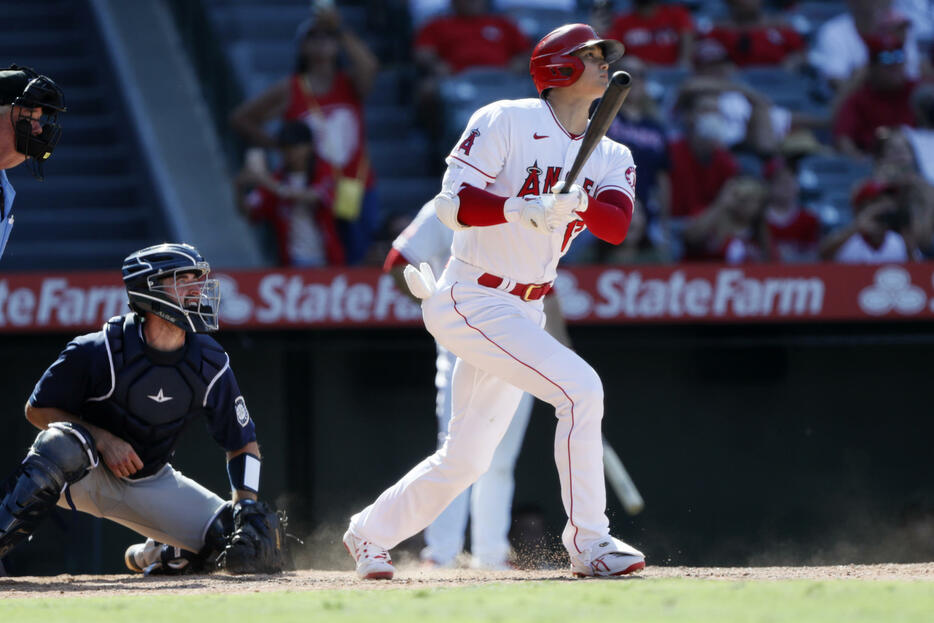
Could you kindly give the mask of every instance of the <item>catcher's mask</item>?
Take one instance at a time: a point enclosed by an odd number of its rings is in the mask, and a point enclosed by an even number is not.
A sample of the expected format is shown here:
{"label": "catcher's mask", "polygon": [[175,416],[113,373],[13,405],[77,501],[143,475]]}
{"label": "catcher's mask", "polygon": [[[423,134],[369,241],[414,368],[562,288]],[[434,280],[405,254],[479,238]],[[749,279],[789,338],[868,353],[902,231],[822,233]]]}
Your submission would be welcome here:
{"label": "catcher's mask", "polygon": [[133,252],[124,260],[122,270],[123,279],[127,289],[130,309],[141,315],[149,312],[191,333],[205,333],[217,330],[220,295],[219,282],[215,279],[207,279],[211,268],[194,246],[186,244],[164,243]]}
{"label": "catcher's mask", "polygon": [[[61,136],[62,129],[57,116],[65,111],[63,91],[49,78],[39,74],[30,68],[13,65],[9,69],[0,71],[0,105],[11,105],[10,120],[14,130],[14,149],[27,157],[28,165],[35,178],[43,179],[43,162],[50,157]],[[34,122],[42,129],[38,134],[34,133]]]}

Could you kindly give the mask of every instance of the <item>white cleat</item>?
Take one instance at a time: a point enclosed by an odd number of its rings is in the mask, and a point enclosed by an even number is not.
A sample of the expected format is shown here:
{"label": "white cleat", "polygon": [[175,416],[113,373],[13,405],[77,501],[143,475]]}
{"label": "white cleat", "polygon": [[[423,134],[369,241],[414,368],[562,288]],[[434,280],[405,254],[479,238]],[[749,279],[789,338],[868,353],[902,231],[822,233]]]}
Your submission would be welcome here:
{"label": "white cleat", "polygon": [[347,550],[356,562],[356,574],[362,579],[392,579],[394,574],[394,568],[388,551],[372,543],[359,538],[348,529],[343,538],[343,542]]}
{"label": "white cleat", "polygon": [[134,544],[128,547],[125,552],[125,564],[129,570],[138,573],[144,573],[147,568],[154,563],[159,561],[162,548],[162,544],[148,537],[145,542]]}
{"label": "white cleat", "polygon": [[645,557],[643,553],[622,541],[612,537],[607,537],[594,544],[589,551],[576,556],[571,556],[571,570],[576,577],[609,577],[627,575],[645,569]]}

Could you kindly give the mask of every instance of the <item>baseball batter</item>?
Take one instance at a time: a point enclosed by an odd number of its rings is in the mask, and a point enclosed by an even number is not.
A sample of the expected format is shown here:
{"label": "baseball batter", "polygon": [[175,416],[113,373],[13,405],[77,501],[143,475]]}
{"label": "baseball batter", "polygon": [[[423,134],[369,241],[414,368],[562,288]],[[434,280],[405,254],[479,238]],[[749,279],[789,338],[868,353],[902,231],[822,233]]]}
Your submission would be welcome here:
{"label": "baseball batter", "polygon": [[554,406],[557,419],[554,452],[568,522],[561,536],[576,576],[611,576],[631,573],[645,567],[644,554],[609,535],[602,458],[603,389],[599,376],[583,359],[545,332],[542,297],[550,291],[559,259],[584,227],[603,240],[616,244],[624,240],[632,214],[636,169],[628,149],[604,137],[565,194],[555,193],[575,156],[588,123],[589,106],[602,95],[608,81],[608,64],[623,55],[620,42],[599,39],[589,26],[571,23],[552,31],[535,46],[529,70],[542,98],[495,102],[476,111],[448,159],[441,192],[434,201],[438,219],[454,231],[451,261],[436,284],[426,264],[420,272],[406,269],[409,286],[421,299],[425,326],[438,342],[457,356],[453,375],[452,418],[445,444],[352,518],[343,542],[355,560],[357,574],[364,578],[392,578],[393,569],[388,550],[427,526],[456,496],[486,471],[524,391]]}
{"label": "baseball batter", "polygon": [[[133,571],[170,573],[211,568],[219,555],[230,572],[281,571],[281,544],[284,530],[275,513],[257,499],[261,463],[254,427],[225,352],[206,332],[217,330],[219,282],[208,278],[210,267],[194,247],[184,244],[163,244],[136,251],[123,261],[123,276],[132,312],[109,320],[100,331],[74,338],[40,379],[25,408],[28,420],[41,430],[22,464],[0,488],[0,558],[31,535],[55,504],[112,520],[148,538],[145,543],[132,546],[126,552],[126,565]],[[212,436],[227,452],[227,467],[232,491],[230,503],[175,470],[169,462],[181,433],[194,419],[205,417]]]}
{"label": "baseball batter", "polygon": [[[463,548],[468,517],[471,528],[471,568],[508,569],[511,548],[508,540],[514,484],[514,467],[519,454],[534,402],[532,395],[524,394],[508,428],[494,455],[489,469],[477,482],[456,497],[440,515],[424,530],[426,546],[421,553],[422,561],[443,567],[452,566]],[[401,282],[401,271],[407,263],[415,265],[427,262],[434,273],[440,274],[450,257],[453,232],[436,218],[434,202],[428,201],[406,229],[395,239],[385,267]],[[437,391],[436,410],[438,425],[438,448],[443,447],[448,434],[452,405],[452,379],[456,356],[439,344],[437,350],[435,383]],[[549,298],[556,312],[548,317],[562,321],[554,296]]]}

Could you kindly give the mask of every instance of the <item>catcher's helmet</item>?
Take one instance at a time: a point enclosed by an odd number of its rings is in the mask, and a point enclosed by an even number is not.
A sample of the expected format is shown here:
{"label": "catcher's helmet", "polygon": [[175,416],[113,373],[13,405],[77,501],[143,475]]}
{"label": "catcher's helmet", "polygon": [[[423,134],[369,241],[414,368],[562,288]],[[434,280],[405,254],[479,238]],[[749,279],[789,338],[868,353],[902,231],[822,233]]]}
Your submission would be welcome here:
{"label": "catcher's helmet", "polygon": [[530,73],[538,92],[542,95],[551,87],[566,87],[576,82],[584,70],[584,63],[572,53],[583,48],[599,44],[607,62],[611,63],[617,60],[623,55],[624,47],[622,43],[609,39],[600,39],[590,25],[577,23],[564,25],[545,35],[534,48],[530,62]]}
{"label": "catcher's helmet", "polygon": [[[127,289],[130,309],[141,315],[147,311],[191,333],[203,333],[217,330],[220,293],[218,280],[207,278],[211,268],[194,246],[186,244],[164,243],[133,252],[124,260],[122,270],[123,280]],[[177,275],[191,272],[197,277],[195,282],[177,283]],[[194,286],[199,288],[196,294],[185,295],[184,291]]]}
{"label": "catcher's helmet", "polygon": [[61,136],[62,129],[58,121],[58,114],[66,111],[62,90],[48,76],[40,75],[31,68],[12,65],[8,69],[0,71],[0,105],[15,105],[25,108],[42,108],[42,117],[38,120],[42,130],[39,135],[33,135],[32,120],[28,118],[15,116],[11,107],[11,122],[14,128],[15,149],[32,160],[31,166],[33,173],[38,179],[42,179],[42,162],[50,157]]}

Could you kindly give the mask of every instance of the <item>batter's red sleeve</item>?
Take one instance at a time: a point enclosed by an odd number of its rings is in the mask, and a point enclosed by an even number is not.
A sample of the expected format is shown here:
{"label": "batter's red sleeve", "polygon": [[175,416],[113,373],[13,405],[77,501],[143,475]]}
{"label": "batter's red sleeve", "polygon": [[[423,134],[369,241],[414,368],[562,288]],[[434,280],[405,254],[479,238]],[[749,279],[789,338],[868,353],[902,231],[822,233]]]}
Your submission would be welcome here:
{"label": "batter's red sleeve", "polygon": [[623,192],[616,190],[605,190],[596,197],[589,198],[587,210],[581,214],[581,218],[592,233],[599,238],[612,244],[619,244],[624,240],[631,221],[633,210],[633,203]]}
{"label": "batter's red sleeve", "polygon": [[392,248],[387,255],[382,268],[383,272],[390,272],[391,269],[397,266],[403,266],[407,264],[411,264],[398,249]]}
{"label": "batter's red sleeve", "polygon": [[473,226],[492,226],[507,222],[504,213],[504,206],[506,198],[491,193],[485,190],[465,184],[458,194],[460,201],[458,212],[458,221],[464,225]]}

